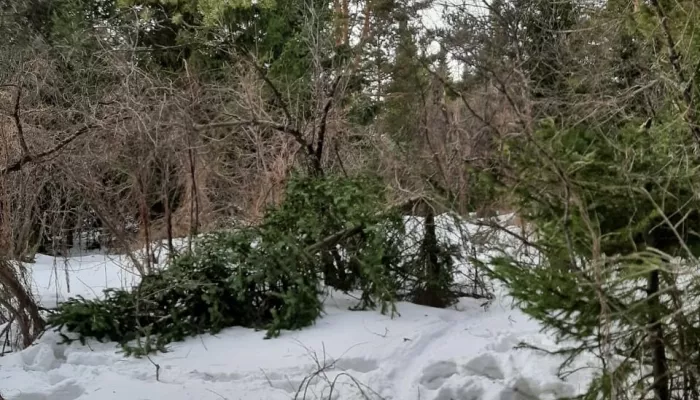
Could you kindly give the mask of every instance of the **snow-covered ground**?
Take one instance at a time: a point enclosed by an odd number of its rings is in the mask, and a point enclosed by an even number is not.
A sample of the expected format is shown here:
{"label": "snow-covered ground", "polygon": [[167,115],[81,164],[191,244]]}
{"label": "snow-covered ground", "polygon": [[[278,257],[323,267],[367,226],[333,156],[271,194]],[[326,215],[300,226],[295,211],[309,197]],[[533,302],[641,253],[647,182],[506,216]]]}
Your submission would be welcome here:
{"label": "snow-covered ground", "polygon": [[[556,348],[550,337],[540,332],[540,326],[512,307],[509,298],[502,294],[486,305],[484,300],[464,299],[452,309],[435,309],[404,303],[398,305],[400,316],[392,318],[373,311],[348,311],[354,300],[342,294],[332,294],[325,301],[326,315],[313,326],[300,331],[284,332],[279,338],[264,340],[264,333],[244,328],[230,328],[216,335],[204,335],[170,345],[170,352],[141,359],[123,357],[115,344],[92,342],[86,344],[58,345],[57,333],[49,331],[30,349],[0,358],[0,392],[7,400],[158,400],[227,400],[328,399],[460,400],[507,400],[552,399],[576,395],[584,390],[593,370],[583,368],[563,381],[555,375],[561,359],[532,350],[514,348],[521,342],[544,348]],[[31,267],[35,290],[43,305],[49,307],[70,296],[96,297],[106,287],[131,286],[137,277],[126,268],[122,257],[93,254],[63,259],[40,256]]]}

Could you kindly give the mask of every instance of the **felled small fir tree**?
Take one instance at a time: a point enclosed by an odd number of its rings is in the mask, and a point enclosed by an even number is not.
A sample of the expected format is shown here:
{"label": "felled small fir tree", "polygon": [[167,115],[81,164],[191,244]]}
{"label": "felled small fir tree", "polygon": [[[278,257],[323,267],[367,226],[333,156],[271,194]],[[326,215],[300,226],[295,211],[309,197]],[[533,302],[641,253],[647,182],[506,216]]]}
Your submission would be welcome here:
{"label": "felled small fir tree", "polygon": [[[395,291],[389,272],[397,260],[386,257],[396,245],[392,238],[403,229],[399,216],[386,210],[385,189],[378,180],[365,177],[351,178],[327,177],[323,178],[297,177],[290,182],[283,204],[265,220],[264,229],[278,231],[299,239],[302,246],[313,247],[338,234],[338,240],[314,249],[307,257],[313,257],[320,270],[325,284],[339,290],[346,291],[363,288],[367,295],[363,299],[362,308],[375,306],[375,300],[393,298]],[[347,254],[342,256],[341,249]]]}
{"label": "felled small fir tree", "polygon": [[[163,349],[166,344],[197,334],[215,333],[229,326],[242,326],[267,329],[267,338],[277,336],[283,329],[298,329],[311,325],[320,315],[323,307],[320,298],[323,280],[330,280],[344,288],[363,290],[360,308],[380,306],[382,312],[392,311],[397,287],[392,269],[398,262],[396,242],[402,221],[391,213],[383,213],[383,192],[373,180],[332,177],[296,177],[290,182],[284,203],[280,207],[270,210],[259,226],[205,235],[196,241],[192,251],[180,254],[171,261],[167,268],[143,279],[134,290],[109,290],[101,300],[72,299],[61,305],[49,319],[49,325],[77,333],[81,341],[90,338],[119,342],[128,354],[140,355]],[[330,267],[325,263],[324,255],[337,248],[344,250]]]}

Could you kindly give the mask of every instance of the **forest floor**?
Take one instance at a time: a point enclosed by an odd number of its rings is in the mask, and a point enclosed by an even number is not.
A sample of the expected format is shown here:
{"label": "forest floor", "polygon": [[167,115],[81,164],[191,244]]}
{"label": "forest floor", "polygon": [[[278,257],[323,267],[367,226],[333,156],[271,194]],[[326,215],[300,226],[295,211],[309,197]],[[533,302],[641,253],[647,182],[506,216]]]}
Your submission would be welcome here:
{"label": "forest floor", "polygon": [[[347,294],[331,293],[325,300],[325,315],[311,327],[298,331],[284,331],[279,338],[264,340],[264,332],[238,327],[227,329],[216,335],[203,335],[170,345],[168,352],[141,359],[123,356],[117,344],[93,342],[60,346],[57,332],[47,331],[30,349],[0,357],[0,391],[7,400],[191,400],[382,399],[405,400],[506,400],[553,399],[581,394],[590,380],[595,364],[593,359],[580,359],[570,368],[578,370],[561,380],[556,374],[563,358],[518,345],[523,343],[550,350],[558,349],[552,336],[541,332],[541,326],[512,305],[512,300],[501,290],[492,301],[463,298],[451,309],[435,309],[407,303],[396,304],[400,315],[392,318],[375,311],[349,311],[355,300]],[[97,297],[104,288],[131,286],[137,278],[123,266],[122,257],[94,253],[62,258],[39,256],[29,267],[32,273],[36,295],[44,307],[54,307],[56,302],[75,295]]]}

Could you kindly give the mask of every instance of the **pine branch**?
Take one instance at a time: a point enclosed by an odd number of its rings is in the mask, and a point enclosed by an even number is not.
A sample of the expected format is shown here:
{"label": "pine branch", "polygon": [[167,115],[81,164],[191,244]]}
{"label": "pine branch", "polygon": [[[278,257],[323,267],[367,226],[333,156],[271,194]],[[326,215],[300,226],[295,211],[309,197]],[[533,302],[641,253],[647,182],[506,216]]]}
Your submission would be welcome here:
{"label": "pine branch", "polygon": [[[366,227],[364,224],[360,224],[342,230],[324,238],[320,241],[305,248],[306,253],[313,253],[332,246],[347,238],[351,237],[364,231]],[[416,204],[420,202],[426,202],[427,200],[422,197],[413,197],[398,204],[390,206],[383,212],[379,213],[379,216],[395,211],[402,211],[409,210]]]}
{"label": "pine branch", "polygon": [[662,6],[658,0],[651,0],[651,4],[659,17],[664,36],[665,36],[669,60],[676,75],[679,85],[686,86],[682,93],[682,97],[688,109],[685,115],[686,120],[696,141],[700,145],[700,127],[697,123],[696,113],[694,107],[694,98],[693,93],[696,86],[696,79],[697,73],[700,69],[700,63],[697,64],[695,70],[696,74],[687,80],[680,61],[681,57],[676,48],[676,43],[668,23],[668,18]]}

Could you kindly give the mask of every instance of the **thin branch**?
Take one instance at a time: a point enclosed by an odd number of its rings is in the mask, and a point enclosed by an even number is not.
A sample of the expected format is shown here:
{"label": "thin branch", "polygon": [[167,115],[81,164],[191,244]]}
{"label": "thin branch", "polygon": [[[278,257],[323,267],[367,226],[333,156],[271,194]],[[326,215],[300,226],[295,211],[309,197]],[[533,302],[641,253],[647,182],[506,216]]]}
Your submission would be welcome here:
{"label": "thin branch", "polygon": [[[328,248],[347,238],[363,232],[366,226],[362,224],[360,224],[342,230],[326,237],[320,241],[313,244],[305,248],[305,252],[309,253],[313,253],[320,250]],[[419,203],[428,201],[423,197],[413,197],[403,202],[388,207],[385,211],[378,214],[381,215],[395,211],[402,211],[409,210]]]}
{"label": "thin branch", "polygon": [[20,171],[25,164],[36,163],[42,162],[46,158],[56,153],[95,127],[96,125],[90,124],[92,125],[86,125],[74,133],[64,139],[49,149],[39,153],[32,155],[28,153],[22,155],[20,159],[9,165],[1,169],[0,170],[0,176],[2,176],[14,172]]}
{"label": "thin branch", "polygon": [[315,157],[320,167],[321,158],[322,158],[325,141],[325,136],[327,128],[327,119],[330,112],[337,89],[341,81],[343,74],[338,74],[333,83],[330,91],[329,96],[324,106],[322,115],[319,127],[319,134],[317,139],[317,143],[315,151]]}
{"label": "thin branch", "polygon": [[317,251],[328,248],[338,243],[342,240],[360,233],[364,230],[364,225],[357,225],[352,227],[348,228],[331,235],[312,245],[308,246],[305,250],[305,252],[310,253],[314,253]]}
{"label": "thin branch", "polygon": [[675,73],[680,85],[686,86],[682,93],[682,97],[688,108],[685,118],[696,141],[700,145],[700,127],[697,123],[695,110],[693,106],[694,100],[693,94],[695,87],[697,71],[700,67],[700,62],[696,67],[696,74],[688,82],[687,80],[680,61],[681,57],[677,50],[675,41],[668,23],[668,18],[663,8],[658,0],[650,0],[659,18],[661,26],[667,43],[669,60]]}
{"label": "thin branch", "polygon": [[24,135],[24,131],[20,116],[21,109],[20,104],[22,92],[22,86],[17,86],[17,91],[13,114],[13,116],[21,149],[22,155],[23,156],[29,155],[29,151]]}
{"label": "thin branch", "polygon": [[295,122],[292,116],[287,103],[283,98],[280,92],[276,86],[270,79],[267,75],[266,71],[255,61],[255,57],[248,51],[248,55],[252,64],[263,80],[266,84],[272,91],[275,98],[279,103],[280,107],[285,115],[287,119],[288,123],[293,124]]}
{"label": "thin branch", "polygon": [[193,126],[195,130],[205,130],[221,128],[244,126],[259,126],[273,129],[291,136],[306,150],[308,156],[315,157],[315,151],[310,143],[306,142],[301,131],[291,126],[270,121],[263,121],[255,119],[250,120],[236,120],[219,122],[207,124],[194,124]]}

